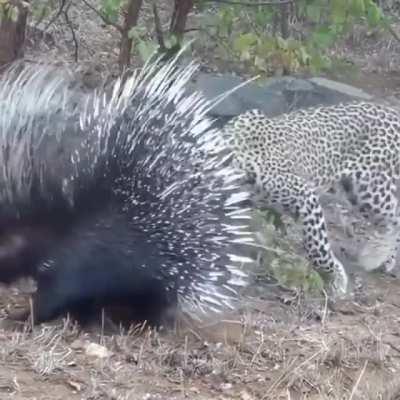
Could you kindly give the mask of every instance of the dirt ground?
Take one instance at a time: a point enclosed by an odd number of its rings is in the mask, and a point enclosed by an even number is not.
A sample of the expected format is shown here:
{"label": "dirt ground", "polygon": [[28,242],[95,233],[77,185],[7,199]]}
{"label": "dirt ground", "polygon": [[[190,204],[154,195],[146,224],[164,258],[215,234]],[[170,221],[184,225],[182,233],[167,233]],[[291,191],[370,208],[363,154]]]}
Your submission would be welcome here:
{"label": "dirt ground", "polygon": [[[259,287],[261,295],[247,297],[241,311],[202,323],[185,321],[172,331],[158,333],[139,329],[115,335],[103,335],[97,326],[82,332],[68,320],[39,326],[32,330],[0,330],[0,398],[27,399],[201,399],[348,399],[400,399],[400,381],[398,377],[400,369],[400,297],[397,280],[373,274],[367,277],[368,285],[362,302],[344,301],[335,305],[334,312],[321,298],[300,302],[286,301],[281,291],[271,286]],[[3,291],[1,309],[18,302],[16,294]]]}
{"label": "dirt ground", "polygon": [[[39,326],[32,331],[0,326],[0,399],[35,400],[81,399],[87,400],[104,399],[127,400],[212,399],[319,400],[326,399],[343,400],[391,400],[400,399],[400,283],[398,279],[370,274],[364,276],[366,286],[362,298],[341,301],[332,309],[324,299],[295,298],[275,286],[261,283],[243,298],[243,308],[234,313],[199,323],[185,321],[173,331],[158,333],[139,328],[116,335],[105,335],[97,326],[84,332],[67,320]],[[385,40],[384,45],[375,37],[364,41],[362,37],[353,39],[351,54],[345,47],[338,49],[361,67],[359,75],[334,74],[340,80],[351,83],[379,96],[396,96],[400,93],[399,44],[391,39]],[[88,10],[71,10],[77,34],[80,38],[80,65],[89,77],[93,70],[101,74],[106,72],[117,57],[117,34],[109,27],[101,27]],[[66,26],[60,23],[50,29],[51,36],[38,40],[30,33],[27,58],[32,60],[45,59],[70,62],[73,47]],[[0,311],[13,308],[26,301],[15,288],[1,288]]]}

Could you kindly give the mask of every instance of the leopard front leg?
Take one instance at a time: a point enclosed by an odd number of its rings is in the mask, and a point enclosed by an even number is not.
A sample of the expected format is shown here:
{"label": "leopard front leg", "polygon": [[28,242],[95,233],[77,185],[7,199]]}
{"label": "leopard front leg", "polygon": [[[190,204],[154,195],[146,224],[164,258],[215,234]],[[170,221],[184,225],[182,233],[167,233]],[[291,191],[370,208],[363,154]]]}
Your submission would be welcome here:
{"label": "leopard front leg", "polygon": [[326,224],[323,212],[318,197],[313,188],[308,185],[302,178],[290,173],[281,173],[276,177],[266,177],[262,183],[262,187],[267,199],[270,204],[299,217],[303,225],[303,241],[307,256],[316,270],[331,277],[331,291],[334,297],[342,297],[347,293],[348,283],[348,277],[344,268],[340,261],[337,259],[330,246]]}
{"label": "leopard front leg", "polygon": [[333,294],[338,297],[346,295],[348,284],[348,277],[342,263],[336,257],[331,248],[329,241],[325,218],[317,195],[310,188],[304,188],[304,193],[303,204],[299,211],[303,224],[304,244],[308,257],[318,271],[329,274],[333,274],[332,284]]}

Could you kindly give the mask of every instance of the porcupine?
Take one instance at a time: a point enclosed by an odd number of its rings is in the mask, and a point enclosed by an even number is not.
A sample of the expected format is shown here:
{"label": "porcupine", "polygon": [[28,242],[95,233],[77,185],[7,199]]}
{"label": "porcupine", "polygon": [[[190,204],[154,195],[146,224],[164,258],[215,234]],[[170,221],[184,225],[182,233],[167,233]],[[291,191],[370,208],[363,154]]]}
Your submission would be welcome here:
{"label": "porcupine", "polygon": [[217,312],[233,305],[236,300],[236,289],[247,282],[246,275],[238,264],[248,260],[236,251],[238,245],[252,243],[252,236],[247,225],[249,214],[243,202],[249,195],[240,186],[241,174],[233,169],[229,161],[231,154],[221,140],[220,135],[206,115],[213,103],[207,101],[198,93],[187,94],[186,86],[197,67],[194,63],[178,68],[178,56],[162,65],[156,61],[149,62],[125,81],[117,80],[109,97],[102,88],[86,96],[76,105],[67,77],[49,67],[24,67],[21,72],[10,70],[0,84],[0,282],[11,283],[21,276],[31,276],[37,281],[37,290],[33,298],[33,315],[35,323],[47,321],[69,312],[80,318],[87,318],[96,307],[116,304],[132,307],[139,319],[159,324],[167,310],[179,308],[193,317],[208,311]]}

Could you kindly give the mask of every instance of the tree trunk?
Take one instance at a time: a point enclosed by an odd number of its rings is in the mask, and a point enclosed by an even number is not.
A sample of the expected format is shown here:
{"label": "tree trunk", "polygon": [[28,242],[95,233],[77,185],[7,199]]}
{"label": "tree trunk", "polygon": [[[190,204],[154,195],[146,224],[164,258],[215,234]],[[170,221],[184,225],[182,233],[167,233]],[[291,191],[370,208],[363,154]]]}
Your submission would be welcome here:
{"label": "tree trunk", "polygon": [[289,36],[289,23],[290,9],[290,5],[288,2],[287,4],[283,4],[279,7],[281,7],[281,12],[280,27],[281,35],[283,39],[287,39]]}
{"label": "tree trunk", "polygon": [[120,46],[119,61],[119,66],[121,71],[126,67],[130,66],[133,41],[133,39],[129,37],[129,32],[133,27],[137,25],[138,20],[140,11],[142,6],[143,0],[130,0],[127,6],[124,18],[123,28],[121,33],[122,35]]}
{"label": "tree trunk", "polygon": [[[23,57],[24,55],[25,34],[26,28],[28,11],[21,1],[17,0],[9,3],[1,7],[16,7],[18,11],[16,20],[14,21],[8,16],[4,16],[0,21],[0,66],[3,66]],[[10,13],[4,13],[5,15]]]}
{"label": "tree trunk", "polygon": [[184,35],[188,15],[193,8],[194,4],[194,0],[175,0],[174,11],[171,20],[170,29],[170,33],[176,35],[179,45]]}

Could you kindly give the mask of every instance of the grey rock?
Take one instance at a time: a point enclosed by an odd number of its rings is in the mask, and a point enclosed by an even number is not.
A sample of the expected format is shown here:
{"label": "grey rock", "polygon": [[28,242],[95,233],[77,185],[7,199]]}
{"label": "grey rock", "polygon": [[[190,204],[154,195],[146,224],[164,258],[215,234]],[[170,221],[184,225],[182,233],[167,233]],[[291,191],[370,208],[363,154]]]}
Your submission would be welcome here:
{"label": "grey rock", "polygon": [[315,77],[310,79],[310,82],[314,83],[319,86],[338,92],[351,97],[357,98],[368,101],[372,100],[373,96],[360,89],[353,86],[335,81],[328,79],[320,77]]}
{"label": "grey rock", "polygon": [[349,85],[323,78],[304,79],[292,77],[271,78],[262,83],[250,82],[239,88],[245,81],[239,77],[228,75],[220,75],[204,73],[199,73],[194,81],[190,84],[189,90],[198,90],[208,99],[214,99],[227,91],[234,90],[231,94],[210,110],[210,116],[218,119],[222,124],[233,117],[251,109],[259,109],[268,116],[272,117],[295,110],[321,105],[329,105],[356,100],[371,100],[372,96],[362,90]]}
{"label": "grey rock", "polygon": [[[210,115],[216,117],[233,117],[251,109],[259,109],[271,116],[282,113],[287,107],[285,95],[279,91],[271,90],[266,90],[262,87],[254,83],[248,83],[232,93],[210,111]],[[198,90],[208,99],[213,99],[222,94],[237,87],[237,86],[246,82],[241,78],[229,75],[213,75],[204,73],[200,73],[192,85],[191,89]]]}

